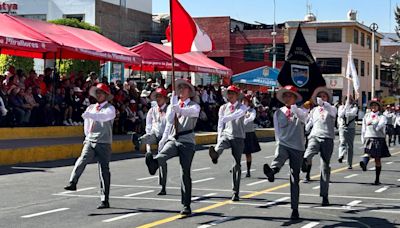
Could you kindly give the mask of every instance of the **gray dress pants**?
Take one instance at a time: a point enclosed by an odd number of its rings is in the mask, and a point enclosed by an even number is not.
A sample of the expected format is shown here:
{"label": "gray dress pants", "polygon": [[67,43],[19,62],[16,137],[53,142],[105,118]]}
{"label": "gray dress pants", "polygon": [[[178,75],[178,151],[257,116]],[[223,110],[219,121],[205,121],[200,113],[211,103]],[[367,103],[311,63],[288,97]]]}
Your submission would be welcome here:
{"label": "gray dress pants", "polygon": [[166,143],[161,151],[156,155],[155,160],[156,158],[160,167],[165,166],[168,160],[174,157],[179,157],[181,168],[181,203],[185,206],[190,206],[191,202],[192,181],[191,176],[191,166],[195,151],[195,145],[191,143],[185,143],[179,142],[175,140],[171,140]]}
{"label": "gray dress pants", "polygon": [[215,150],[220,156],[223,152],[223,150],[231,148],[233,159],[234,157],[234,163],[232,168],[233,180],[233,193],[235,194],[239,194],[240,189],[241,171],[241,158],[243,153],[244,147],[244,139],[239,138],[229,139],[224,136],[220,136],[222,137],[219,139],[215,148]]}
{"label": "gray dress pants", "polygon": [[[153,145],[157,145],[161,139],[161,137],[158,137],[154,134],[149,133],[151,134],[146,134],[141,137],[140,138],[141,143],[144,144]],[[159,170],[159,183],[160,185],[165,187],[166,186],[167,178],[167,165],[166,163],[162,165],[160,165]]]}
{"label": "gray dress pants", "polygon": [[109,164],[111,157],[111,146],[110,144],[90,142],[88,141],[84,141],[83,148],[80,156],[76,162],[73,170],[70,177],[70,182],[77,184],[79,179],[83,172],[87,164],[95,158],[98,160],[99,173],[100,185],[100,189],[101,201],[109,201],[110,183],[110,176],[111,176],[109,168]]}
{"label": "gray dress pants", "polygon": [[352,166],[354,150],[354,146],[355,130],[354,128],[339,128],[339,157],[344,157],[344,156],[347,152],[347,160],[348,166]]}

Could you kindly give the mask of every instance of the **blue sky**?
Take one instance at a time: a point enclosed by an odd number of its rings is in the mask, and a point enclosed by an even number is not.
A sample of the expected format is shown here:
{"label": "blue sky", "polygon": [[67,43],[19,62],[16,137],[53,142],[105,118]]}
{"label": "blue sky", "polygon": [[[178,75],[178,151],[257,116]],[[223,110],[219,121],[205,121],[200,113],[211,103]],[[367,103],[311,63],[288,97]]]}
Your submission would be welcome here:
{"label": "blue sky", "polygon": [[[312,7],[312,11],[317,17],[317,19],[322,21],[329,20],[345,20],[347,17],[347,12],[351,9],[357,10],[358,14],[358,20],[368,26],[373,22],[378,23],[380,32],[393,32],[396,25],[393,12],[396,4],[400,5],[400,0],[308,0]],[[217,16],[231,16],[232,18],[252,23],[256,21],[269,24],[273,24],[273,0],[180,0],[181,3],[189,13],[194,17]],[[296,20],[303,19],[307,11],[307,0],[276,0],[276,19],[277,23],[289,20]],[[169,0],[153,0],[153,13],[164,13],[169,12]]]}

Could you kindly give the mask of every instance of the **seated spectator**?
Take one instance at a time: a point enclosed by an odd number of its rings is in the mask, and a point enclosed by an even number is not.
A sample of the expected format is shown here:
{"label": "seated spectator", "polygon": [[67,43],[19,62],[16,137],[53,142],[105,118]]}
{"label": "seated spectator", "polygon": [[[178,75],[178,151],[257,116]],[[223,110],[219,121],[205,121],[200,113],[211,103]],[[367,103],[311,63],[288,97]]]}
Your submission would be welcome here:
{"label": "seated spectator", "polygon": [[33,95],[32,87],[28,87],[25,92],[24,97],[25,100],[27,104],[29,104],[31,107],[31,114],[30,121],[34,126],[38,125],[39,119],[43,117],[39,115],[39,105],[36,101]]}
{"label": "seated spectator", "polygon": [[9,98],[9,104],[15,116],[17,126],[21,126],[28,125],[29,123],[30,118],[31,114],[31,109],[32,109],[31,105],[27,104],[24,99],[24,93],[23,89],[16,87],[11,90],[11,92]]}

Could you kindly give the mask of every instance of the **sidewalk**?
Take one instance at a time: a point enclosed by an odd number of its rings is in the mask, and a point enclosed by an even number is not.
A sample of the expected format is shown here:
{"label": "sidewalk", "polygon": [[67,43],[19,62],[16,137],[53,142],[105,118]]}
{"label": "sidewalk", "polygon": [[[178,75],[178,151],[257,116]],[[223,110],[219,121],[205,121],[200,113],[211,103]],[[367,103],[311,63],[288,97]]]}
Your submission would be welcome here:
{"label": "sidewalk", "polygon": [[[82,147],[83,137],[82,133],[72,127],[68,128],[52,129],[47,128],[37,128],[27,133],[20,129],[16,128],[12,130],[16,133],[16,137],[23,135],[22,139],[17,139],[11,134],[5,136],[2,134],[0,138],[0,165],[8,165],[24,163],[41,162],[72,158],[76,158],[80,155]],[[112,149],[113,153],[128,153],[134,151],[134,147],[131,141],[131,135],[114,135],[113,140]],[[196,144],[201,145],[212,144],[216,143],[217,135],[215,132],[201,132],[196,134]],[[256,131],[258,136],[260,138],[274,137],[274,133],[273,129],[260,129]],[[55,132],[54,137],[48,137],[49,133]],[[142,145],[141,151],[144,151],[144,145]],[[76,134],[71,134],[71,132],[76,132]],[[4,132],[8,130],[2,129]]]}

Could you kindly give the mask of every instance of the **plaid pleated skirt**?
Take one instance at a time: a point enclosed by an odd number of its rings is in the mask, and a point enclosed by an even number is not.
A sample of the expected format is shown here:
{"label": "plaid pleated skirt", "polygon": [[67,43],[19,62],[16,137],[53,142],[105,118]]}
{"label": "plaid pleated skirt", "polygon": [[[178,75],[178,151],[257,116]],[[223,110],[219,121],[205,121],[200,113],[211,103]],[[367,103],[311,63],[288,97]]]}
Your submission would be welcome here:
{"label": "plaid pleated skirt", "polygon": [[375,158],[381,158],[390,157],[391,155],[389,151],[388,147],[386,143],[385,138],[367,138],[365,143],[365,147],[364,151],[365,153],[370,155],[370,157]]}

